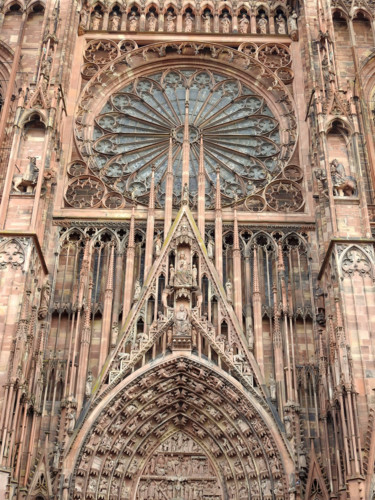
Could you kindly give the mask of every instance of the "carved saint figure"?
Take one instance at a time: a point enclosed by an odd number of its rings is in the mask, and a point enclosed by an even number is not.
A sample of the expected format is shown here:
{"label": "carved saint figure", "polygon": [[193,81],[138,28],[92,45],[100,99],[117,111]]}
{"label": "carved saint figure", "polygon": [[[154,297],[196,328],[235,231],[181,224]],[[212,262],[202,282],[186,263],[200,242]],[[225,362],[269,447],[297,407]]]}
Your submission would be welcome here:
{"label": "carved saint figure", "polygon": [[160,254],[161,250],[161,239],[159,234],[158,234],[155,240],[155,255],[157,258]]}
{"label": "carved saint figure", "polygon": [[193,286],[197,286],[197,268],[195,264],[193,264],[192,271],[192,282]]}
{"label": "carved saint figure", "polygon": [[80,13],[80,26],[82,29],[86,29],[87,27],[87,23],[89,14],[87,9],[85,8],[87,7],[83,7]]}
{"label": "carved saint figure", "polygon": [[176,335],[185,335],[189,333],[190,331],[190,323],[189,316],[187,308],[183,305],[181,304],[175,315]]}
{"label": "carved saint figure", "polygon": [[181,252],[179,256],[178,262],[175,279],[175,285],[191,285],[192,277],[192,275],[190,267],[186,259],[185,253]]}
{"label": "carved saint figure", "polygon": [[99,30],[100,28],[100,24],[102,19],[102,15],[97,11],[95,11],[93,15],[92,22],[92,30]]}
{"label": "carved saint figure", "polygon": [[353,196],[356,188],[356,182],[351,176],[347,176],[345,170],[343,163],[339,163],[337,159],[333,159],[330,165],[330,169],[334,195],[341,196]]}
{"label": "carved saint figure", "polygon": [[141,292],[141,287],[139,279],[137,279],[135,283],[134,292],[134,301],[135,301],[139,300]]}
{"label": "carved saint figure", "polygon": [[61,454],[60,446],[59,442],[56,441],[54,446],[53,459],[53,470],[57,471],[59,467],[60,457],[60,452]]}
{"label": "carved saint figure", "polygon": [[72,434],[73,433],[76,421],[76,413],[74,409],[72,408],[71,407],[68,411],[67,416],[67,432],[68,434]]}
{"label": "carved saint figure", "polygon": [[113,31],[118,31],[120,25],[121,17],[116,13],[118,12],[114,12],[112,16],[111,23],[111,27],[109,28]]}
{"label": "carved saint figure", "polygon": [[247,17],[246,13],[242,13],[242,16],[240,20],[239,21],[239,30],[241,34],[246,34],[248,33],[249,21]]}
{"label": "carved saint figure", "polygon": [[202,15],[204,32],[209,33],[210,33],[211,29],[211,16],[209,11],[208,11]]}
{"label": "carved saint figure", "polygon": [[170,286],[174,286],[175,276],[175,269],[173,265],[171,263],[169,270],[169,284]]}
{"label": "carved saint figure", "polygon": [[209,259],[213,260],[214,256],[214,243],[212,238],[210,236],[207,245],[207,252]]}
{"label": "carved saint figure", "polygon": [[156,31],[156,26],[157,20],[155,15],[152,11],[149,13],[148,20],[148,31]]}
{"label": "carved saint figure", "polygon": [[225,285],[225,286],[227,297],[228,302],[230,302],[231,303],[233,299],[232,288],[232,284],[230,280],[228,279]]}
{"label": "carved saint figure", "polygon": [[278,30],[278,34],[286,34],[286,23],[284,18],[281,13],[279,13],[276,19],[277,28]]}
{"label": "carved saint figure", "polygon": [[268,21],[264,13],[262,13],[258,21],[258,26],[260,35],[261,34],[267,34],[267,31]]}
{"label": "carved saint figure", "polygon": [[138,25],[138,17],[134,11],[133,11],[130,16],[129,19],[129,31],[133,31],[131,32],[137,31]]}
{"label": "carved saint figure", "polygon": [[227,12],[225,12],[224,11],[223,16],[220,22],[222,27],[222,31],[224,34],[228,34],[230,31],[231,20],[230,19]]}
{"label": "carved saint figure", "polygon": [[167,31],[168,32],[174,32],[175,30],[175,22],[176,16],[170,11],[168,11],[168,13],[166,17]]}
{"label": "carved saint figure", "polygon": [[91,396],[92,388],[92,384],[93,378],[92,373],[93,372],[89,371],[87,377],[85,387],[85,395],[86,397],[90,397]]}
{"label": "carved saint figure", "polygon": [[187,12],[185,18],[185,32],[192,32],[193,28],[193,18],[189,12]]}
{"label": "carved saint figure", "polygon": [[289,33],[292,33],[298,31],[297,22],[298,17],[294,9],[288,19],[288,25]]}
{"label": "carved saint figure", "polygon": [[41,295],[40,304],[38,312],[38,319],[40,320],[45,319],[47,315],[51,292],[51,285],[50,281],[46,280],[48,281],[43,285],[41,292]]}
{"label": "carved saint figure", "polygon": [[272,374],[269,379],[269,384],[271,400],[274,401],[276,401],[276,383],[274,378]]}

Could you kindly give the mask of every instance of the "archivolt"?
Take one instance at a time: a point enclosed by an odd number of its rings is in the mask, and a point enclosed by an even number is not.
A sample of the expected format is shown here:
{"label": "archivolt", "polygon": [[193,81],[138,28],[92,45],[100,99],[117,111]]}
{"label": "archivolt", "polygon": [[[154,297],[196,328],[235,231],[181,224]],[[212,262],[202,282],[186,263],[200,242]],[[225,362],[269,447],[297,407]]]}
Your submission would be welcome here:
{"label": "archivolt", "polygon": [[181,431],[195,441],[205,452],[216,472],[224,498],[260,498],[261,492],[270,491],[270,498],[284,499],[289,487],[289,477],[294,469],[290,453],[283,440],[281,432],[277,432],[277,424],[263,403],[245,393],[239,383],[208,363],[189,356],[173,355],[154,366],[139,370],[117,387],[89,413],[77,434],[65,462],[65,475],[72,471],[71,498],[109,498],[114,499],[135,498],[140,477],[148,461],[160,444],[175,433]]}

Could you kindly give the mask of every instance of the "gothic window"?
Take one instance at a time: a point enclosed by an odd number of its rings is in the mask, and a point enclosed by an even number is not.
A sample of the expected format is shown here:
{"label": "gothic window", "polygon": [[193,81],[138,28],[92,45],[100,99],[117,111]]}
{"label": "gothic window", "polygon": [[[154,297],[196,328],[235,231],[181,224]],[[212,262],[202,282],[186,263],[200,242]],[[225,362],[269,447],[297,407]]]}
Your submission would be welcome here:
{"label": "gothic window", "polygon": [[217,169],[219,169],[223,204],[230,204],[236,197],[241,198],[260,191],[280,172],[281,147],[279,124],[263,97],[239,81],[219,73],[190,68],[155,73],[147,77],[139,78],[111,96],[97,118],[95,124],[90,169],[112,190],[146,203],[150,187],[151,166],[155,164],[156,200],[159,207],[164,205],[169,148],[172,152],[174,181],[174,204],[178,203],[181,195],[184,157],[184,133],[189,143],[189,193],[191,207],[197,202],[197,181],[202,142],[206,183],[206,207],[212,209],[214,202],[214,190]]}

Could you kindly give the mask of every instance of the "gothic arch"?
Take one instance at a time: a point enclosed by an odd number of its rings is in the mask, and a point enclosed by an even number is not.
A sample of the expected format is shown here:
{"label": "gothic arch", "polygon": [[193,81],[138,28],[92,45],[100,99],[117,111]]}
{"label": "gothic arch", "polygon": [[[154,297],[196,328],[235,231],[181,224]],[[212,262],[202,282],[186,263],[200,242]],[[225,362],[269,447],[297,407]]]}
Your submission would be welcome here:
{"label": "gothic arch", "polygon": [[158,446],[175,433],[183,432],[200,445],[213,465],[223,492],[231,488],[236,493],[234,498],[247,498],[269,489],[275,491],[275,499],[284,498],[289,486],[289,477],[293,470],[291,455],[277,423],[269,411],[255,396],[244,392],[240,384],[230,376],[203,360],[199,361],[190,355],[172,355],[154,364],[146,366],[136,371],[107,394],[103,393],[92,405],[73,437],[69,451],[64,461],[64,475],[72,473],[71,498],[95,498],[96,492],[111,494],[111,498],[120,498],[127,490],[132,499],[137,498],[136,491],[143,470]]}
{"label": "gothic arch", "polygon": [[345,276],[351,276],[357,274],[364,277],[367,276],[374,277],[374,263],[370,256],[361,248],[356,245],[352,245],[343,252],[340,258],[340,268]]}

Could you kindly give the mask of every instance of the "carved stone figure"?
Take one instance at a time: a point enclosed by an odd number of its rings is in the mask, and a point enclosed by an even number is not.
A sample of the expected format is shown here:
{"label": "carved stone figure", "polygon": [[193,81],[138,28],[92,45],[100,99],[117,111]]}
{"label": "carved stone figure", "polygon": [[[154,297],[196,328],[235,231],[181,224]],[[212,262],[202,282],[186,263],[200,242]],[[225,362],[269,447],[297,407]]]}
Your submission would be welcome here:
{"label": "carved stone figure", "polygon": [[148,20],[148,31],[156,31],[156,29],[157,19],[155,15],[152,11],[149,13]]}
{"label": "carved stone figure", "polygon": [[161,244],[161,239],[159,234],[158,234],[155,240],[155,246],[154,244],[155,250],[155,256],[158,257],[160,255],[162,243]]}
{"label": "carved stone figure", "polygon": [[250,351],[253,351],[254,347],[254,335],[252,327],[250,323],[247,327],[246,332],[247,336],[248,344]]}
{"label": "carved stone figure", "polygon": [[171,263],[169,270],[169,284],[170,286],[174,286],[175,278],[175,269],[173,265]]}
{"label": "carved stone figure", "polygon": [[242,13],[242,16],[239,21],[239,32],[242,34],[246,34],[248,33],[249,23],[250,23],[246,13]]}
{"label": "carved stone figure", "polygon": [[286,34],[286,23],[284,18],[281,13],[279,13],[276,19],[277,29],[278,34]]}
{"label": "carved stone figure", "polygon": [[99,30],[100,28],[100,24],[103,16],[97,11],[95,11],[92,18],[92,30]]}
{"label": "carved stone figure", "polygon": [[233,299],[232,288],[232,284],[230,280],[228,279],[225,285],[226,293],[228,302],[231,303],[232,303]]}
{"label": "carved stone figure", "polygon": [[111,24],[110,29],[113,31],[118,31],[120,26],[121,18],[117,13],[118,12],[114,12],[111,19]]}
{"label": "carved stone figure", "polygon": [[129,31],[133,31],[131,32],[137,31],[138,27],[138,17],[134,11],[133,11],[130,16],[128,20],[129,22]]}
{"label": "carved stone figure", "polygon": [[193,24],[194,20],[190,13],[188,11],[185,16],[185,32],[192,32],[193,30]]}
{"label": "carved stone figure", "polygon": [[210,33],[211,31],[211,16],[209,12],[208,11],[202,15],[203,23],[203,28],[205,33]]}
{"label": "carved stone figure", "polygon": [[264,13],[262,13],[258,21],[258,25],[259,33],[262,34],[267,34],[267,31],[268,21]]}
{"label": "carved stone figure", "polygon": [[222,31],[224,34],[228,34],[230,31],[231,21],[229,17],[227,12],[225,12],[224,11],[223,16],[220,21],[220,23],[222,27]]}
{"label": "carved stone figure", "polygon": [[84,31],[87,27],[89,13],[86,7],[84,6],[81,11],[80,14],[80,28],[84,29]]}
{"label": "carved stone figure", "polygon": [[334,194],[335,195],[343,197],[344,196],[353,196],[355,192],[356,188],[356,182],[353,177],[346,175],[345,169],[343,164],[339,163],[337,159],[334,159],[330,165],[330,169],[331,175]]}
{"label": "carved stone figure", "polygon": [[180,285],[178,286],[185,285],[191,285],[192,283],[192,275],[190,266],[188,263],[184,252],[181,252],[179,256],[176,273],[174,281],[174,285]]}
{"label": "carved stone figure", "polygon": [[92,388],[93,376],[91,371],[89,371],[87,376],[85,388],[85,395],[86,397],[90,397],[91,396]]}
{"label": "carved stone figure", "polygon": [[40,305],[38,311],[38,319],[41,320],[45,319],[47,317],[50,299],[51,293],[51,284],[49,280],[47,280],[47,281],[43,286],[41,292]]}
{"label": "carved stone figure", "polygon": [[71,407],[68,411],[67,416],[67,432],[69,435],[73,433],[76,422],[76,411],[72,408]]}
{"label": "carved stone figure", "polygon": [[197,268],[195,264],[193,264],[192,271],[192,282],[193,286],[197,286]]}
{"label": "carved stone figure", "polygon": [[212,238],[210,237],[209,237],[207,245],[207,254],[209,258],[209,259],[213,260],[214,256],[214,243]]}
{"label": "carved stone figure", "polygon": [[137,279],[135,283],[134,290],[134,295],[133,299],[134,301],[138,301],[140,297],[141,293],[141,287],[139,279]]}
{"label": "carved stone figure", "polygon": [[170,11],[168,11],[168,13],[166,17],[167,32],[174,32],[175,30],[175,22],[176,16]]}
{"label": "carved stone figure", "polygon": [[[37,157],[28,157],[30,161],[23,174],[21,175],[15,175],[13,179],[13,187],[14,191],[20,192],[33,193],[35,187],[37,183],[38,176],[39,170],[36,165]],[[20,189],[20,187],[23,188],[25,189]]]}
{"label": "carved stone figure", "polygon": [[53,459],[53,464],[52,466],[55,471],[59,469],[60,455],[61,451],[59,442],[56,441],[54,446]]}
{"label": "carved stone figure", "polygon": [[294,9],[288,19],[288,29],[290,34],[297,31],[298,29],[297,25],[297,21],[298,17],[295,11]]}
{"label": "carved stone figure", "polygon": [[270,396],[272,401],[276,401],[276,383],[274,378],[272,374],[269,379]]}
{"label": "carved stone figure", "polygon": [[190,333],[190,330],[191,326],[189,316],[187,308],[183,305],[180,305],[178,309],[175,314],[176,335],[186,335]]}

